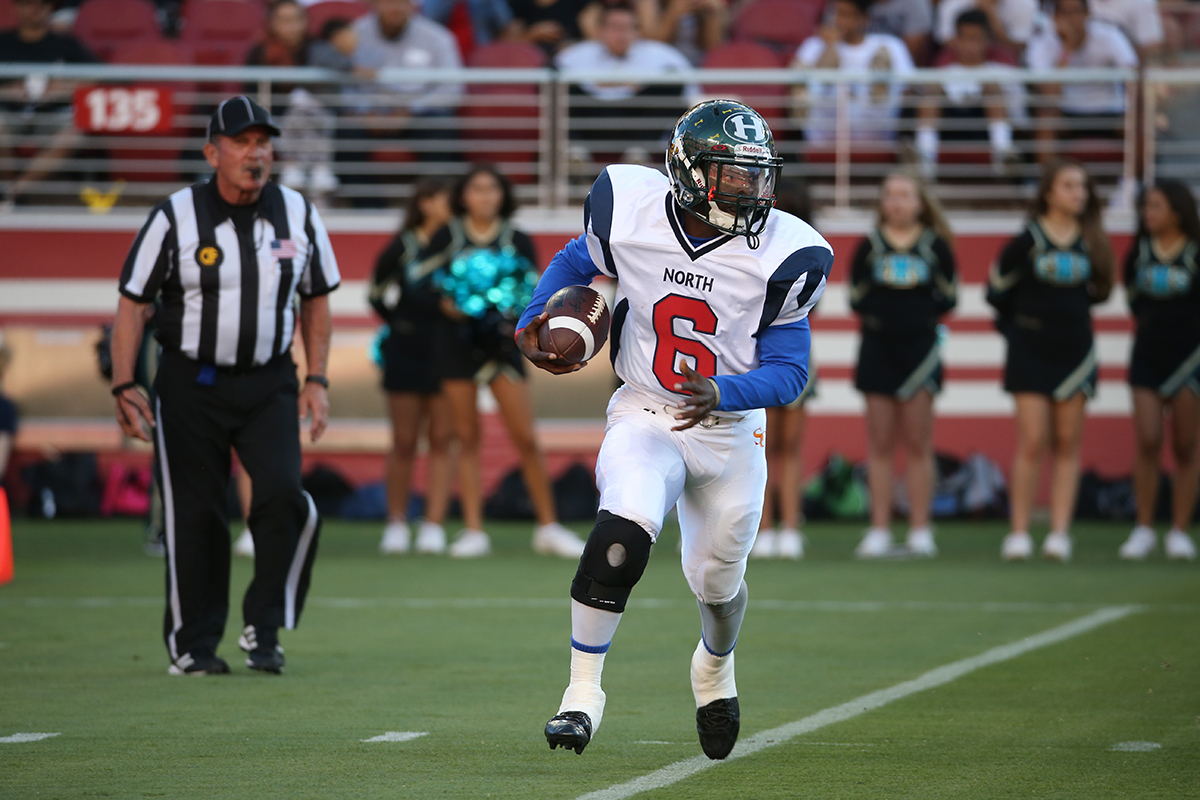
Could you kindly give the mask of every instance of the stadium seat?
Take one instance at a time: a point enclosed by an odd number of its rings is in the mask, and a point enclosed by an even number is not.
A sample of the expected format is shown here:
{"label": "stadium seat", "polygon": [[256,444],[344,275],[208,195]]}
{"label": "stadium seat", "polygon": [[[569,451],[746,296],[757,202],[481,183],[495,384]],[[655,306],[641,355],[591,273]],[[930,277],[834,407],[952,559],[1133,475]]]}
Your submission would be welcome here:
{"label": "stadium seat", "polygon": [[148,0],[87,0],[80,7],[73,28],[74,34],[102,61],[109,62],[115,48],[122,44],[145,39],[161,39],[162,35],[154,5]]}
{"label": "stadium seat", "polygon": [[[780,84],[706,84],[703,88],[705,96],[722,97],[742,101],[756,109],[770,125],[775,136],[779,138],[786,128],[785,122],[787,113],[787,87]],[[779,58],[769,47],[749,41],[723,43],[709,51],[700,65],[704,68],[756,68],[773,69],[782,66]]]}
{"label": "stadium seat", "polygon": [[0,30],[9,30],[16,27],[17,22],[13,5],[13,0],[0,0]]}
{"label": "stadium seat", "polygon": [[477,47],[467,62],[467,66],[475,68],[540,68],[547,66],[547,59],[543,50],[531,44],[513,41],[497,41]]}
{"label": "stadium seat", "polygon": [[731,40],[757,42],[770,48],[782,62],[787,63],[791,61],[800,43],[814,33],[824,6],[819,0],[752,0],[737,12],[731,26]]}
{"label": "stadium seat", "polygon": [[197,0],[188,4],[185,15],[181,21],[181,40],[191,46],[197,65],[243,65],[249,51],[261,38],[265,29],[265,12],[258,3],[244,0]]}
{"label": "stadium seat", "polygon": [[[502,163],[532,165],[536,163],[540,124],[540,109],[537,85],[524,84],[477,84],[469,86],[466,100],[459,112],[464,124],[463,135],[467,158],[474,162]],[[541,48],[523,42],[493,42],[476,48],[467,63],[471,68],[542,68],[548,63]],[[536,169],[527,165],[522,172],[511,168],[505,172],[516,183],[530,183],[536,179]],[[472,150],[469,143],[482,141],[493,142],[505,150]]]}
{"label": "stadium seat", "polygon": [[341,18],[348,20],[354,20],[370,12],[370,6],[361,0],[323,0],[307,7],[308,31],[310,36],[316,38],[320,35],[322,28],[329,20]]}
{"label": "stadium seat", "polygon": [[[183,152],[178,143],[189,132],[173,124],[171,130],[164,133],[144,134],[108,134],[108,138],[128,140],[128,147],[109,147],[110,177],[114,180],[150,182],[174,182],[181,179],[177,164]],[[185,66],[193,63],[192,50],[180,42],[160,40],[142,40],[121,45],[114,50],[111,60],[112,64]],[[174,99],[174,109],[177,116],[187,111],[195,99],[196,85],[190,82],[139,82],[138,86],[159,88],[170,92]],[[164,169],[157,171],[147,171],[145,163],[136,168],[133,162],[172,162],[163,164]]]}

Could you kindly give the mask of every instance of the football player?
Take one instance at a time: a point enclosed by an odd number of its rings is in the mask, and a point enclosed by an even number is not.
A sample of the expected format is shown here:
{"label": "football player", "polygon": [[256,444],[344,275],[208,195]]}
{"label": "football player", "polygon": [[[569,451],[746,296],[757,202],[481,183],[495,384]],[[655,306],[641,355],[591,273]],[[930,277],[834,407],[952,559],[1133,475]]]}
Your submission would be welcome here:
{"label": "football player", "polygon": [[550,295],[564,286],[588,283],[599,274],[617,280],[624,297],[614,310],[610,343],[615,370],[624,383],[608,404],[606,432],[596,467],[601,506],[571,587],[572,628],[570,682],[545,734],[551,749],[561,745],[581,753],[599,728],[605,705],[600,672],[631,591],[643,573],[667,512],[676,506],[682,535],[682,567],[699,604],[703,635],[691,659],[691,674],[700,744],[710,759],[725,759],[736,742],[740,720],[733,651],[747,604],[746,560],[757,533],[766,480],[764,407],[785,405],[796,399],[806,383],[810,335],[807,315],[824,290],[834,256],[828,243],[804,221],[783,212],[771,213],[781,164],[767,123],[754,109],[737,102],[719,99],[694,106],[675,124],[666,156],[667,175],[645,166],[607,166],[593,185],[584,208],[585,233],[560,250],[543,275],[518,326],[518,346],[534,365],[558,375],[579,369],[538,348],[538,328],[548,319],[542,308]]}

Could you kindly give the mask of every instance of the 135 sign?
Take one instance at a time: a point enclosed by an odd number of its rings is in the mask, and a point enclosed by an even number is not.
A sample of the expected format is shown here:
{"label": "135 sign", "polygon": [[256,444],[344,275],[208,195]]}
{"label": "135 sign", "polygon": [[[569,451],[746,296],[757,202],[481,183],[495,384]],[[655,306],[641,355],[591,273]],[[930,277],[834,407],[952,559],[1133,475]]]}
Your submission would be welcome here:
{"label": "135 sign", "polygon": [[142,87],[107,87],[101,86],[76,89],[73,103],[76,126],[81,130],[92,133],[166,133],[172,128],[173,109],[171,92],[167,89]]}

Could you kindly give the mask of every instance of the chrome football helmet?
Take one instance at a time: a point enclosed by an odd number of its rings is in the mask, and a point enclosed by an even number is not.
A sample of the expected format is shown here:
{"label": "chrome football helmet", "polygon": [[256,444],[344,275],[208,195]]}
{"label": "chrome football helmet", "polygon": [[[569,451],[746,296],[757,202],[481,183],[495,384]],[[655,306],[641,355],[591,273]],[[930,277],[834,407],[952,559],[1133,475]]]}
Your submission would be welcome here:
{"label": "chrome football helmet", "polygon": [[774,144],[773,136],[764,118],[752,108],[740,102],[720,99],[700,103],[685,113],[675,125],[666,154],[666,165],[673,195],[680,206],[701,220],[726,233],[747,236],[755,243],[775,202],[775,189],[782,163]]}

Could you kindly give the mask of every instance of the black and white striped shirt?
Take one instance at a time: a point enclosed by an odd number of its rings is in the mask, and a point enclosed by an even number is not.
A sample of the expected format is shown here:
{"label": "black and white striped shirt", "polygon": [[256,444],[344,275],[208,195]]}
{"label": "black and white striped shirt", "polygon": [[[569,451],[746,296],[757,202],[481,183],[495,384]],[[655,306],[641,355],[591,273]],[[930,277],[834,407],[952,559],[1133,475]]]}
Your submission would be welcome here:
{"label": "black and white striped shirt", "polygon": [[162,306],[157,319],[158,336],[165,350],[176,351],[202,363],[246,369],[266,363],[289,349],[296,323],[295,294],[310,298],[332,292],[341,280],[330,239],[316,209],[301,194],[272,182],[266,185],[256,205],[234,207],[222,200],[212,179],[178,191],[153,210],[130,250],[121,275],[120,292],[138,303],[149,303],[161,292]]}

